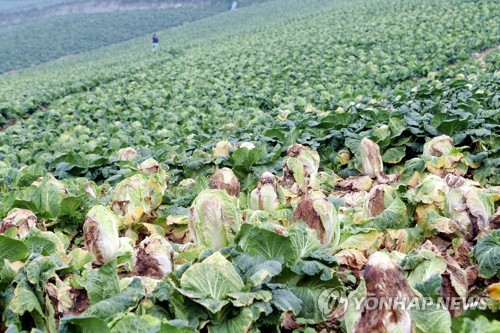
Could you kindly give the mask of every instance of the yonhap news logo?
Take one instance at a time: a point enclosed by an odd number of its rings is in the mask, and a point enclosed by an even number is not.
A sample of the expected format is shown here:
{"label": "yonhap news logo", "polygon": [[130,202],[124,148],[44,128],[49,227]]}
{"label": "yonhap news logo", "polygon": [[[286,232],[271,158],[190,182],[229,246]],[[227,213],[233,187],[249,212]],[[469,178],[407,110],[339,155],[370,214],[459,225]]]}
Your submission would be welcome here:
{"label": "yonhap news logo", "polygon": [[322,314],[325,319],[332,316],[334,313],[338,316],[342,316],[347,308],[347,297],[345,291],[342,287],[336,287],[324,290],[320,295],[318,301],[318,306]]}
{"label": "yonhap news logo", "polygon": [[386,296],[380,297],[371,296],[353,297],[348,297],[342,287],[337,287],[323,291],[318,298],[318,307],[325,319],[331,317],[341,317],[347,310],[348,306],[353,307],[357,311],[393,310],[404,311],[433,309],[438,310],[442,309],[447,310],[463,311],[469,309],[475,309],[484,310],[488,308],[487,301],[489,297],[439,297],[435,298],[427,297]]}

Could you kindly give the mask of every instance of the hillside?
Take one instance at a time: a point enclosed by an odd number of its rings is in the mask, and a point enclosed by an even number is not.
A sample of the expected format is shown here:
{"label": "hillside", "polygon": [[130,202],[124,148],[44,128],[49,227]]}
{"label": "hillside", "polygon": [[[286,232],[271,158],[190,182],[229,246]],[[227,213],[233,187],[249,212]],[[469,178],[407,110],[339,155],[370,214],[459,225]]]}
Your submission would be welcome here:
{"label": "hillside", "polygon": [[[0,312],[2,316],[0,330],[62,332],[128,332],[137,327],[149,332],[371,332],[380,331],[464,333],[497,332],[500,282],[500,188],[500,89],[500,27],[494,24],[499,8],[498,1],[436,0],[273,0],[159,31],[160,48],[152,53],[149,34],[54,62],[0,76]],[[367,306],[370,302],[389,305],[391,311]]]}
{"label": "hillside", "polygon": [[[152,9],[191,8],[204,8],[218,6],[228,10],[231,6],[231,0],[105,0],[101,1],[89,0],[43,0],[39,1],[25,0],[0,0],[0,27],[15,24],[24,23],[33,20],[78,13],[83,14],[114,12],[119,11],[130,11]],[[243,7],[255,3],[267,1],[268,0],[238,0],[239,7]]]}
{"label": "hillside", "polygon": [[[230,9],[230,1],[77,1],[51,4],[45,7],[0,14],[0,73],[27,67],[69,55],[95,49],[104,46],[120,42],[167,28],[195,21]],[[263,0],[247,0],[240,3],[241,7],[256,3]]]}

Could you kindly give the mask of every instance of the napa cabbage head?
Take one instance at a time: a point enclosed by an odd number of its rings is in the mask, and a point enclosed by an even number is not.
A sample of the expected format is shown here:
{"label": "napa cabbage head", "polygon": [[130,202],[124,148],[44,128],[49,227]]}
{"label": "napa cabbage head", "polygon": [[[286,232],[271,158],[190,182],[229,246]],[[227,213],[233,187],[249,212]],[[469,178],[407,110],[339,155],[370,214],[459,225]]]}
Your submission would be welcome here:
{"label": "napa cabbage head", "polygon": [[273,213],[278,209],[279,205],[278,184],[275,176],[269,172],[265,172],[260,178],[258,185],[251,193],[249,203],[249,208],[253,210],[260,210],[265,211],[269,213]]}
{"label": "napa cabbage head", "polygon": [[479,184],[451,174],[449,174],[444,178],[449,186],[446,192],[446,209],[449,216],[452,219],[459,225],[463,237],[467,239],[475,238],[479,235],[484,237],[490,230],[490,219],[494,212],[494,194],[487,189],[481,188]]}
{"label": "napa cabbage head", "polygon": [[454,147],[452,138],[446,135],[442,135],[434,138],[424,144],[422,158],[426,163],[427,170],[433,174],[443,177],[450,173],[464,176],[467,171],[467,166],[462,162],[463,154],[460,150]]}
{"label": "napa cabbage head", "polygon": [[294,144],[287,149],[287,156],[284,161],[283,170],[284,174],[282,183],[283,187],[297,193],[300,192],[306,192],[308,188],[311,188],[315,187],[316,179],[318,172],[320,160],[318,153],[305,146],[298,144]]}
{"label": "napa cabbage head", "polygon": [[123,217],[126,225],[130,225],[141,220],[144,217],[150,217],[158,208],[161,204],[163,195],[166,190],[166,184],[165,179],[157,174],[150,175],[144,174],[137,174],[120,182],[111,193],[110,199],[112,208],[119,216]]}
{"label": "napa cabbage head", "polygon": [[140,156],[138,152],[134,149],[130,147],[125,148],[119,149],[117,154],[120,161],[131,161]]}
{"label": "napa cabbage head", "polygon": [[110,208],[100,205],[95,206],[87,213],[83,229],[85,243],[88,250],[93,253],[97,262],[104,264],[109,261],[120,248],[120,241],[118,231],[118,227],[121,223],[120,219]]}
{"label": "napa cabbage head", "polygon": [[15,208],[11,210],[3,220],[0,226],[0,233],[3,233],[9,229],[15,227],[18,229],[17,233],[20,238],[22,238],[26,236],[32,228],[36,227],[37,219],[36,215],[32,211],[25,209]]}
{"label": "napa cabbage head", "polygon": [[228,194],[226,191],[217,189],[211,189],[200,192],[193,202],[190,212],[189,230],[194,243],[198,246],[209,248],[216,251],[233,243],[235,234],[241,225],[241,212],[239,208],[239,202],[237,198]]}
{"label": "napa cabbage head", "polygon": [[158,235],[154,235],[145,238],[139,245],[136,252],[135,261],[135,265],[133,273],[136,275],[147,276],[158,279],[162,279],[167,274],[173,271],[174,267],[174,250],[171,244],[163,237]]}
{"label": "napa cabbage head", "polygon": [[227,168],[221,168],[215,172],[211,180],[210,185],[210,189],[219,189],[224,190],[230,195],[234,196],[239,197],[240,193],[240,182],[231,169]]}
{"label": "napa cabbage head", "polygon": [[301,198],[293,214],[293,221],[303,220],[307,224],[309,228],[315,230],[319,241],[323,244],[332,244],[335,249],[338,245],[340,240],[340,222],[338,214],[333,204],[328,199],[322,191],[310,191]]}
{"label": "napa cabbage head", "polygon": [[373,177],[379,177],[383,175],[383,164],[382,157],[380,153],[380,149],[378,145],[373,141],[367,138],[363,138],[360,143],[359,150],[362,164],[362,168],[363,174]]}

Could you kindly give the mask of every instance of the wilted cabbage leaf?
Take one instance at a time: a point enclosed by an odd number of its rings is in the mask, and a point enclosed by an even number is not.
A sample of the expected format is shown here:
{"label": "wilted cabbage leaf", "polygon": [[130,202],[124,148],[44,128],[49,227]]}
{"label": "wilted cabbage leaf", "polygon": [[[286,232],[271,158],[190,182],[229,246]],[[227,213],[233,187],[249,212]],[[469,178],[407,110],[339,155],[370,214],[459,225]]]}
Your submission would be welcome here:
{"label": "wilted cabbage leaf", "polygon": [[16,208],[11,210],[7,215],[2,221],[0,228],[0,233],[3,233],[9,229],[15,227],[18,229],[18,236],[21,238],[25,237],[29,232],[30,229],[36,226],[37,218],[31,210],[23,209]]}
{"label": "wilted cabbage leaf", "polygon": [[446,174],[451,173],[460,175],[464,175],[467,171],[467,165],[460,162],[464,156],[460,151],[453,146],[453,139],[443,134],[442,136],[436,137],[424,144],[422,158],[426,163],[426,168],[432,173],[443,178]]}

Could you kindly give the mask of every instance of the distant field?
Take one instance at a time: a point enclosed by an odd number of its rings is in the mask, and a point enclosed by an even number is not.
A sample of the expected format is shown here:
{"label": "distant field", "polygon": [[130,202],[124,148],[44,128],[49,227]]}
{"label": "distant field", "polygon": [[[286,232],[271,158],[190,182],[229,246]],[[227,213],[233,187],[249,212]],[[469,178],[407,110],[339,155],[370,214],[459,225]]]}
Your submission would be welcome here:
{"label": "distant field", "polygon": [[2,0],[0,3],[0,12],[4,13],[7,12],[13,12],[17,11],[34,9],[59,4],[68,1],[62,0]]}
{"label": "distant field", "polygon": [[[178,8],[131,10],[116,12],[88,13],[71,14],[38,19],[20,24],[0,28],[0,73],[30,66],[58,58],[70,54],[91,50],[103,46],[112,44],[188,22],[195,21],[229,9],[229,1],[214,1],[198,6],[189,6]],[[246,5],[257,2],[262,2],[262,0],[251,0],[242,4]],[[56,1],[47,1],[48,6]]]}
{"label": "distant field", "polygon": [[212,15],[217,12],[217,8],[178,8],[180,9],[149,10],[109,13],[87,14],[73,14],[60,17],[53,17],[4,28],[0,29],[0,72],[22,68],[61,57],[69,54],[81,52],[112,44],[163,29]]}

